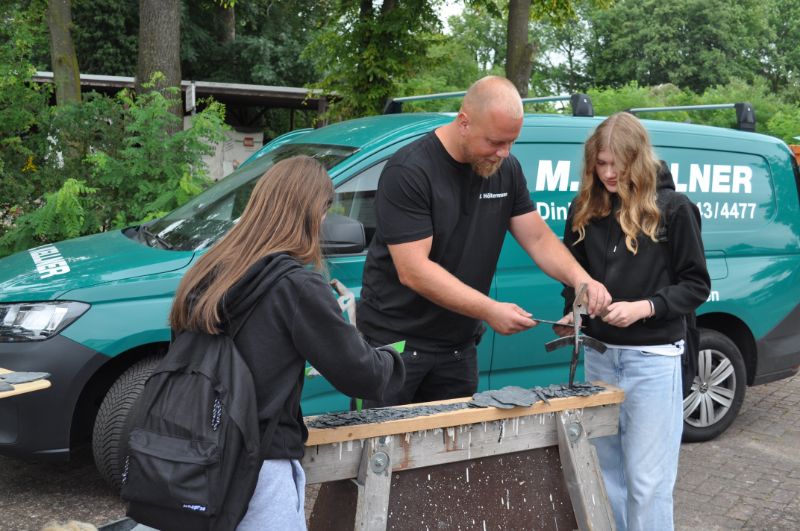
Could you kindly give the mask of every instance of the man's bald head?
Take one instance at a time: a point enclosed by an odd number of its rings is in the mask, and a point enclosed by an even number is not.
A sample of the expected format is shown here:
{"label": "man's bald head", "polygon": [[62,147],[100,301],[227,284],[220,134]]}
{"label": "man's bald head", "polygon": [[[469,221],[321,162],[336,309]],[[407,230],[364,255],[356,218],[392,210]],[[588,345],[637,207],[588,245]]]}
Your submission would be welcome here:
{"label": "man's bald head", "polygon": [[459,162],[470,164],[476,173],[486,178],[494,174],[510,154],[511,147],[520,134],[523,123],[524,113],[520,97],[514,85],[507,79],[496,76],[487,76],[474,83],[468,90],[463,100],[460,111],[452,122],[438,129],[436,133],[451,156]]}
{"label": "man's bald head", "polygon": [[497,76],[487,76],[473,83],[462,100],[461,112],[477,117],[489,114],[501,113],[510,118],[518,119],[523,117],[524,112],[521,100],[517,89],[508,79]]}

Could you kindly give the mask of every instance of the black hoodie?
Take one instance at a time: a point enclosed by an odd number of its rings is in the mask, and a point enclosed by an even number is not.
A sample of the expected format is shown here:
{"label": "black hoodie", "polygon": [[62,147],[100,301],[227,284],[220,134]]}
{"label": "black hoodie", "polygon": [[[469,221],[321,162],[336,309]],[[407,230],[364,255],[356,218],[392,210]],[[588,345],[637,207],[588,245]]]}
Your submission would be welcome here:
{"label": "black hoodie", "polygon": [[390,348],[374,349],[361,338],[355,328],[345,321],[330,287],[319,274],[303,267],[293,258],[285,254],[275,254],[260,260],[226,294],[223,305],[226,318],[235,324],[247,315],[253,304],[257,305],[244,323],[235,339],[235,343],[248,364],[254,376],[262,434],[269,420],[278,416],[278,423],[268,448],[261,449],[264,459],[300,459],[303,455],[307,431],[303,422],[300,400],[305,377],[305,361],[309,362],[338,390],[350,396],[380,401],[385,393],[403,386],[404,368],[401,357]]}
{"label": "black hoodie", "polygon": [[[615,215],[618,208],[618,197],[613,195],[613,212],[604,218],[594,219],[587,225],[585,238],[576,244],[578,234],[571,229],[573,212],[571,207],[566,223],[564,242],[578,261],[591,276],[605,285],[614,301],[632,301],[650,299],[654,305],[655,313],[654,317],[636,322],[626,328],[613,327],[598,318],[586,320],[585,334],[610,344],[641,346],[673,343],[685,337],[683,316],[691,313],[707,299],[710,289],[710,280],[706,266],[698,209],[685,195],[675,192],[674,180],[663,162],[658,172],[658,204],[661,211],[661,220],[657,233],[658,243],[643,235],[638,236],[638,251],[636,256],[626,248],[624,235]],[[570,311],[574,295],[573,289],[564,288],[565,311]]]}

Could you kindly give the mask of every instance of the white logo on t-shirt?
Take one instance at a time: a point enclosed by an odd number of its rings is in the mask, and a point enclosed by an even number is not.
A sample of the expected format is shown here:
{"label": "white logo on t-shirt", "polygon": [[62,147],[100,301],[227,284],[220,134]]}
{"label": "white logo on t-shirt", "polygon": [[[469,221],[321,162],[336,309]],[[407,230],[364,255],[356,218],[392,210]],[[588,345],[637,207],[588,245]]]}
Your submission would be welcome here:
{"label": "white logo on t-shirt", "polygon": [[503,198],[508,196],[508,192],[505,192],[501,193],[484,193],[480,194],[479,199],[496,199]]}

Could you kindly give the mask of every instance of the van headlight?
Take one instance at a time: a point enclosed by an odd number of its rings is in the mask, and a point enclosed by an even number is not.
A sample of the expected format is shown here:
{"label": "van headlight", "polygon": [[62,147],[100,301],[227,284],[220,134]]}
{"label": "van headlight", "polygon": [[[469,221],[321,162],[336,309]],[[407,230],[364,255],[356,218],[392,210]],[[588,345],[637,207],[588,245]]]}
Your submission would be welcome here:
{"label": "van headlight", "polygon": [[86,303],[70,301],[52,301],[50,302],[11,303],[0,303],[0,342],[38,341],[47,339],[57,334],[88,310],[90,306]]}

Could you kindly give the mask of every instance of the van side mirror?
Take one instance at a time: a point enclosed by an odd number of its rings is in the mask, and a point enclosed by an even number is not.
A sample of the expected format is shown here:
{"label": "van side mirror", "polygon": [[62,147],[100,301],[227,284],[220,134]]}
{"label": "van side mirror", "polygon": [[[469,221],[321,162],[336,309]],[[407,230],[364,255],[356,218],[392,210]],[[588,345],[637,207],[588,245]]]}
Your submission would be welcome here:
{"label": "van side mirror", "polygon": [[337,214],[328,213],[323,222],[321,234],[321,247],[324,255],[336,255],[362,252],[366,246],[366,239],[364,225],[359,221],[349,217]]}

